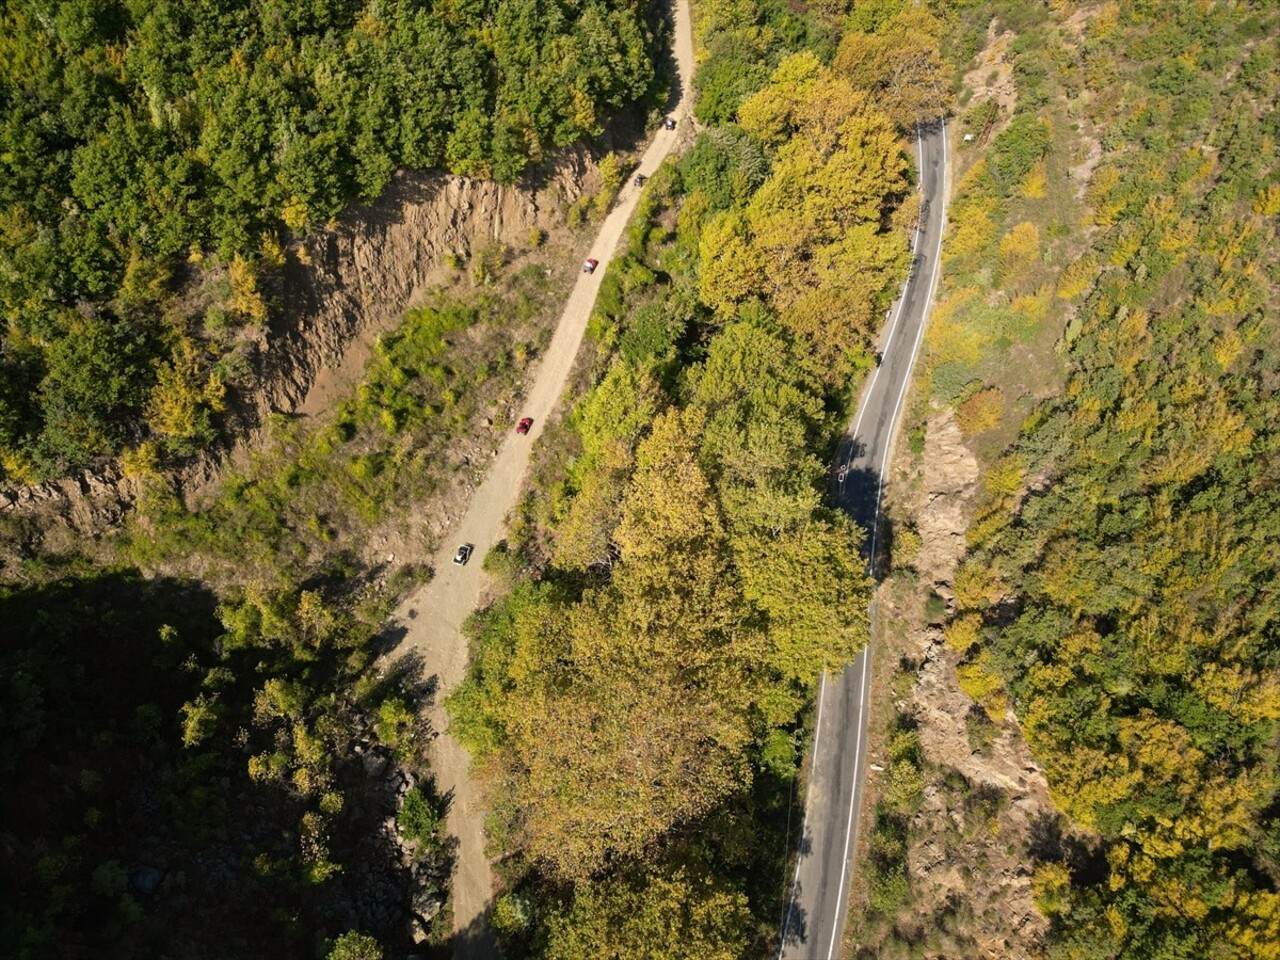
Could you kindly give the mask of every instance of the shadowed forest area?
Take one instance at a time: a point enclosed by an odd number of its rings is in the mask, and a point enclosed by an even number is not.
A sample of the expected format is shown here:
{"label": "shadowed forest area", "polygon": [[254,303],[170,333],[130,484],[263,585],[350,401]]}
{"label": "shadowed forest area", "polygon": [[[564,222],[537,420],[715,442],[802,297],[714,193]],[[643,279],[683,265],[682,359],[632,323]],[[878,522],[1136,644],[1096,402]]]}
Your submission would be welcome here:
{"label": "shadowed forest area", "polygon": [[406,662],[380,680],[366,675],[381,609],[347,614],[321,600],[321,584],[294,597],[247,592],[220,600],[194,583],[120,570],[0,591],[5,640],[0,648],[0,716],[6,733],[0,773],[4,778],[0,941],[13,957],[181,955],[191,957],[310,956],[348,929],[368,930],[391,948],[411,941],[405,919],[424,915],[424,930],[444,902],[450,862],[435,797],[417,759],[425,733],[411,708],[425,694],[419,666]]}

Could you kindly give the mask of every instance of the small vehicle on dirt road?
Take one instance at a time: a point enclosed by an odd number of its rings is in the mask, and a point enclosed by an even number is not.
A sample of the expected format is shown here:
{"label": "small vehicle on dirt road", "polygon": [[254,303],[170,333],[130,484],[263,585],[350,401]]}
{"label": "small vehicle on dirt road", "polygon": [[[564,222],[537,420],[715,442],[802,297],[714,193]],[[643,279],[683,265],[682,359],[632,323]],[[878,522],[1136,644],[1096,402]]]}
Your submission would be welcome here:
{"label": "small vehicle on dirt road", "polygon": [[458,547],[452,561],[454,565],[462,566],[467,563],[474,549],[474,545],[469,543],[464,543]]}
{"label": "small vehicle on dirt road", "polygon": [[634,179],[634,183],[636,187],[643,187],[647,180],[646,176],[642,174],[637,174]]}
{"label": "small vehicle on dirt road", "polygon": [[598,260],[593,258],[589,258],[584,261],[583,272],[588,274],[592,274],[598,266]]}
{"label": "small vehicle on dirt road", "polygon": [[527,435],[533,423],[533,418],[529,417],[524,417],[519,422],[516,428],[517,435]]}
{"label": "small vehicle on dirt road", "polygon": [[664,128],[667,130],[672,130],[676,129],[677,123],[674,117],[666,117],[664,120]]}

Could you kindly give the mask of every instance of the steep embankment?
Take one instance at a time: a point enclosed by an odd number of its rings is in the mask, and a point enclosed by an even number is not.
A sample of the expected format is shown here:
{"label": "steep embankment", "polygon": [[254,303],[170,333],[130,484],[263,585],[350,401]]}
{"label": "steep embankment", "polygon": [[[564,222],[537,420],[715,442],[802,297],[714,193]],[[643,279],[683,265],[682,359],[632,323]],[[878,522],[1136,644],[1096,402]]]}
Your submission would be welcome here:
{"label": "steep embankment", "polygon": [[[236,438],[234,446],[196,458],[173,476],[180,491],[206,485],[229,455],[252,448],[266,419],[273,413],[317,415],[338,397],[334,387],[351,382],[361,369],[370,343],[449,272],[448,261],[485,244],[525,245],[534,230],[545,230],[563,223],[564,209],[595,183],[595,165],[585,154],[571,151],[526,184],[511,186],[439,173],[402,173],[376,204],[356,208],[339,225],[315,234],[292,249],[277,286],[282,310],[250,352],[252,371],[244,387],[231,394],[225,436]],[[121,520],[140,495],[141,485],[115,462],[102,469],[36,485],[0,487],[0,522],[9,521],[15,534],[5,539],[8,548],[57,550],[63,545],[98,537]]]}

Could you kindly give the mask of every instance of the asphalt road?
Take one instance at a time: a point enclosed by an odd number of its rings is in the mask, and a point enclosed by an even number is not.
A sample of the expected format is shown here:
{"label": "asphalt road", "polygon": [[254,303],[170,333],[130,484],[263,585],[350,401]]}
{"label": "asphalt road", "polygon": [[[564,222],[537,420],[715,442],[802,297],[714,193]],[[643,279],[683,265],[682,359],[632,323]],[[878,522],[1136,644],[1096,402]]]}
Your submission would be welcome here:
{"label": "asphalt road", "polygon": [[[869,687],[869,654],[866,650],[838,677],[821,678],[812,762],[794,880],[782,927],[779,960],[832,960],[839,956],[857,845],[857,829],[865,777]],[[881,337],[882,362],[869,377],[851,427],[840,442],[832,478],[831,499],[868,530],[868,559],[874,570],[882,484],[898,421],[936,287],[946,206],[946,131],[940,123],[925,129],[917,145],[922,197],[921,223],[914,238],[915,259],[912,273]],[[872,604],[872,633],[876,610]]]}

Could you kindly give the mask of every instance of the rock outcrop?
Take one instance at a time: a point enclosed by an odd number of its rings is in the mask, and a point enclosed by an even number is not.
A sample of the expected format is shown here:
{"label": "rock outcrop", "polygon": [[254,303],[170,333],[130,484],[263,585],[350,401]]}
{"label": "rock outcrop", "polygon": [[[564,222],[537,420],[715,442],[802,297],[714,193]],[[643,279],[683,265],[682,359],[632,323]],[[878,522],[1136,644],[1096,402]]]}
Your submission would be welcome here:
{"label": "rock outcrop", "polygon": [[[449,273],[449,262],[489,242],[524,247],[535,229],[544,230],[563,224],[565,207],[598,185],[594,163],[584,152],[570,151],[514,187],[438,173],[400,173],[376,203],[354,208],[339,225],[318,232],[294,245],[271,294],[280,298],[281,308],[252,352],[253,385],[233,392],[224,431],[228,444],[187,464],[173,477],[179,490],[197,489],[212,479],[237,447],[251,446],[271,413],[318,413],[334,398],[315,388],[325,375],[349,366],[349,379],[358,375],[369,343]],[[5,538],[6,554],[33,548],[37,540],[54,551],[95,537],[119,523],[141,492],[140,484],[124,476],[117,462],[73,477],[29,486],[0,486],[0,519],[14,532]]]}

